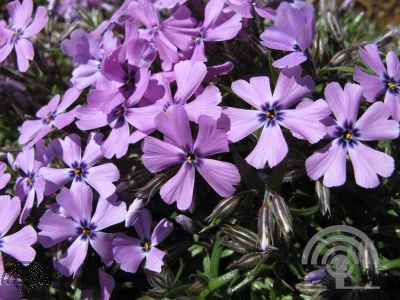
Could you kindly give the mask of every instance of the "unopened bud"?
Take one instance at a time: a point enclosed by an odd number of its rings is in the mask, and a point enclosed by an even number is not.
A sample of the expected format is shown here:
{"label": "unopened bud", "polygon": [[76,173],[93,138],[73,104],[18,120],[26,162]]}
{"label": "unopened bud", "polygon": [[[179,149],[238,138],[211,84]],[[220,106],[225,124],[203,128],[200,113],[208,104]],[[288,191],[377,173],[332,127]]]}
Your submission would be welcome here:
{"label": "unopened bud", "polygon": [[258,234],[260,246],[261,251],[262,250],[266,250],[269,245],[273,244],[273,216],[272,211],[269,206],[267,202],[264,202],[260,208],[259,210],[258,217]]}
{"label": "unopened bud", "polygon": [[341,42],[343,39],[343,34],[341,29],[337,18],[332,12],[328,11],[325,14],[325,22],[329,30],[336,42]]}
{"label": "unopened bud", "polygon": [[393,42],[400,34],[400,28],[398,27],[387,32],[387,33],[375,40],[375,43],[379,49],[380,48],[383,47]]}
{"label": "unopened bud", "polygon": [[175,220],[184,230],[192,233],[193,231],[194,233],[194,227],[195,227],[192,219],[191,218],[184,215],[177,215],[175,218]]}
{"label": "unopened bud", "polygon": [[360,255],[360,260],[361,268],[368,276],[372,277],[372,276],[377,274],[378,272],[379,263],[379,259],[375,250],[374,246],[364,241],[361,242],[360,252],[359,257]]}
{"label": "unopened bud", "polygon": [[144,186],[137,190],[136,196],[137,198],[146,199],[147,203],[155,194],[157,194],[161,187],[165,182],[167,178],[165,174],[159,174],[152,179]]}
{"label": "unopened bud", "polygon": [[232,263],[229,267],[231,269],[235,268],[239,268],[241,270],[249,270],[253,268],[259,263],[263,261],[268,257],[265,252],[252,252],[254,253],[249,253],[244,255],[240,258]]}
{"label": "unopened bud", "polygon": [[308,273],[304,276],[304,280],[313,283],[311,284],[316,284],[320,282],[321,282],[321,280],[325,278],[328,274],[325,268],[321,269],[320,269],[312,271]]}
{"label": "unopened bud", "polygon": [[230,239],[236,242],[242,246],[248,249],[257,249],[257,235],[253,232],[249,230],[242,227],[238,226],[225,225],[222,230]]}
{"label": "unopened bud", "polygon": [[318,180],[315,184],[315,190],[316,194],[320,207],[320,209],[323,215],[329,214],[328,215],[329,217],[331,213],[330,200],[330,191],[328,187],[324,186],[322,182]]}
{"label": "unopened bud", "polygon": [[217,219],[223,219],[230,215],[235,209],[238,206],[240,197],[236,195],[234,195],[234,196],[222,199],[215,207],[211,214],[207,217],[204,219],[209,223]]}
{"label": "unopened bud", "polygon": [[290,211],[290,210],[285,201],[280,195],[276,194],[272,199],[272,208],[275,219],[278,225],[278,229],[285,235],[290,235],[293,231],[292,217]]}
{"label": "unopened bud", "polygon": [[144,269],[147,280],[149,284],[153,287],[157,287],[163,289],[168,289],[171,285],[173,281],[173,276],[172,272],[168,266],[163,264],[162,271],[159,273],[146,269]]}

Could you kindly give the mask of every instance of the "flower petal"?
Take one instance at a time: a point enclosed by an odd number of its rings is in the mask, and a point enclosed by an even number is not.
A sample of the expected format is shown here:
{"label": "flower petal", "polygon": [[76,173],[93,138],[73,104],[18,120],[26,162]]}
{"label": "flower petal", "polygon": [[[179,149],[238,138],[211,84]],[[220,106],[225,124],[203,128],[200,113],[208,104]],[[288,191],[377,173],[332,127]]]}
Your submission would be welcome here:
{"label": "flower petal", "polygon": [[171,204],[177,201],[177,206],[179,210],[185,210],[189,208],[192,202],[194,185],[195,177],[195,168],[187,163],[184,163],[179,170],[177,174],[170,179],[161,187],[160,192],[161,197],[167,204]]}
{"label": "flower petal", "polygon": [[240,175],[238,170],[235,165],[230,163],[211,159],[206,159],[202,158],[196,166],[198,171],[201,175],[207,182],[220,196],[225,197],[231,196],[235,192],[236,188],[234,186],[239,184],[240,180]]}
{"label": "flower petal", "polygon": [[264,168],[267,161],[271,168],[275,166],[281,162],[286,156],[288,151],[288,147],[279,125],[274,125],[270,126],[265,126],[262,131],[260,138],[252,152],[246,157],[246,161],[255,168],[260,169]]}
{"label": "flower petal", "polygon": [[115,261],[120,264],[120,268],[125,272],[136,273],[139,266],[145,257],[145,253],[142,251],[142,247],[140,245],[141,241],[128,236],[124,234],[118,234],[114,239],[112,244],[113,248],[113,253]]}
{"label": "flower petal", "polygon": [[61,258],[55,261],[55,268],[63,275],[68,277],[72,275],[74,276],[83,263],[87,254],[89,242],[88,239],[83,239],[78,237],[66,251]]}

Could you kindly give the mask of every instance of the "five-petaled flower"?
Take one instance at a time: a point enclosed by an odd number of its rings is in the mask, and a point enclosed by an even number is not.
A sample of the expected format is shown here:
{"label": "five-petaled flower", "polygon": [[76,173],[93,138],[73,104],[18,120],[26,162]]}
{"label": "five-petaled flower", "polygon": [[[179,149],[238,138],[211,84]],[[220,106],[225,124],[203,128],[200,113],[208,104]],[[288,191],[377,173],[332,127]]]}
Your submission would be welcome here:
{"label": "five-petaled flower", "polygon": [[378,175],[385,177],[389,177],[392,173],[394,169],[394,162],[393,158],[385,153],[376,150],[367,146],[362,142],[380,140],[389,140],[397,138],[399,134],[399,128],[397,122],[393,120],[387,120],[390,116],[390,110],[383,102],[377,102],[370,106],[357,121],[357,116],[362,97],[363,90],[358,84],[346,84],[343,91],[338,83],[334,82],[329,84],[325,89],[325,98],[334,115],[335,119],[331,119],[327,120],[327,132],[329,137],[334,139],[332,142],[306,160],[306,169],[308,174],[312,179],[316,180],[323,176],[323,184],[328,187],[344,185],[346,178],[346,157],[349,155],[354,171],[356,183],[365,188],[373,188],[379,185]]}

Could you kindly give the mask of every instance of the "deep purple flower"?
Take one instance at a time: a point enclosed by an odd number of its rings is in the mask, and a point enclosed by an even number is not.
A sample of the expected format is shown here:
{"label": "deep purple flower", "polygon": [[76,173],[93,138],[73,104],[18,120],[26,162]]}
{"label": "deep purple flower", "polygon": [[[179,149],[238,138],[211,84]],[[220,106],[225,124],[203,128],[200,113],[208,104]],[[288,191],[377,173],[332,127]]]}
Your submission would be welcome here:
{"label": "deep purple flower", "polygon": [[195,179],[195,171],[197,170],[200,174],[218,194],[224,197],[231,196],[235,190],[235,185],[239,184],[240,180],[240,176],[236,167],[230,163],[207,158],[209,156],[230,151],[229,150],[227,134],[222,130],[217,128],[217,122],[210,117],[202,115],[198,118],[199,128],[197,139],[193,142],[188,116],[182,106],[173,106],[166,112],[160,113],[156,118],[155,122],[158,130],[163,133],[165,137],[164,141],[151,137],[145,138],[142,149],[144,153],[142,157],[143,163],[147,169],[154,173],[158,172],[175,165],[181,165],[177,174],[170,179],[161,187],[160,194],[162,198],[166,203],[171,204],[176,201],[178,209],[185,210],[191,206],[192,202]]}
{"label": "deep purple flower", "polygon": [[298,65],[307,60],[306,52],[313,40],[315,32],[314,8],[312,5],[305,2],[299,7],[295,7],[285,2],[280,4],[276,18],[273,26],[266,29],[261,35],[262,45],[269,48],[279,50],[291,52],[291,53],[273,62],[273,66],[278,68],[293,67]]}
{"label": "deep purple flower", "polygon": [[25,265],[29,265],[34,259],[36,255],[35,250],[30,246],[37,242],[37,235],[32,226],[26,226],[17,232],[9,235],[5,236],[8,232],[20,214],[21,208],[21,204],[18,197],[11,198],[10,196],[0,196],[0,269],[0,274],[4,273],[3,259],[1,253],[3,252],[13,257]]}
{"label": "deep purple flower", "polygon": [[143,209],[134,225],[134,227],[139,239],[128,236],[124,234],[117,234],[112,243],[114,258],[116,262],[120,264],[121,269],[127,272],[134,273],[136,272],[141,262],[146,259],[145,268],[155,272],[161,272],[165,252],[155,248],[169,236],[173,229],[173,224],[166,219],[162,219],[156,226],[153,232],[151,232],[151,227],[152,219],[150,211],[147,209]]}
{"label": "deep purple flower", "polygon": [[5,172],[7,168],[7,164],[3,162],[0,162],[0,190],[4,188],[8,183],[10,181],[11,175],[9,173],[5,173]]}
{"label": "deep purple flower", "polygon": [[35,148],[25,149],[17,155],[14,166],[22,171],[22,176],[17,178],[15,187],[17,196],[22,200],[25,200],[25,204],[22,210],[19,220],[20,223],[24,223],[30,212],[33,206],[35,195],[37,199],[37,206],[39,206],[43,199],[45,193],[46,183],[45,179],[40,174],[41,167],[47,166],[54,156],[51,149],[45,147],[44,141],[42,140],[37,143]]}
{"label": "deep purple flower", "polygon": [[207,3],[205,10],[205,18],[196,37],[194,37],[194,42],[192,60],[197,61],[207,61],[207,57],[205,55],[205,49],[204,42],[213,42],[230,40],[236,36],[242,27],[241,22],[242,18],[239,14],[233,13],[226,14],[222,12],[226,2],[219,0],[212,0]]}
{"label": "deep purple flower", "polygon": [[125,50],[121,45],[108,56],[107,56],[102,64],[101,69],[103,77],[97,81],[95,89],[91,90],[88,96],[88,104],[106,113],[108,113],[118,105],[119,105],[126,101],[126,106],[131,106],[137,103],[145,93],[149,83],[150,77],[150,73],[148,69],[139,67],[125,63]]}
{"label": "deep purple flower", "polygon": [[115,199],[109,199],[99,198],[96,209],[92,217],[92,207],[93,193],[89,186],[82,184],[73,190],[63,188],[56,198],[57,203],[65,212],[65,214],[58,214],[49,208],[39,220],[38,228],[42,231],[38,234],[39,241],[44,247],[48,248],[70,239],[73,241],[62,257],[56,260],[55,266],[60,273],[66,276],[75,275],[78,270],[84,261],[90,244],[106,265],[110,265],[113,260],[111,245],[114,234],[103,232],[103,229],[119,223],[124,220],[126,212],[126,205],[122,202],[116,202]]}
{"label": "deep purple flower", "polygon": [[216,86],[207,86],[201,94],[197,96],[195,100],[187,102],[199,87],[207,73],[207,68],[203,62],[182,61],[174,66],[173,74],[176,81],[177,89],[174,96],[172,96],[169,84],[164,78],[160,78],[160,84],[165,90],[164,96],[160,100],[153,104],[148,106],[132,108],[130,111],[130,123],[142,132],[151,132],[156,129],[155,118],[160,112],[167,111],[172,107],[178,105],[184,107],[191,121],[198,122],[200,115],[206,115],[212,117],[215,121],[220,117],[222,108],[218,106],[222,99],[220,92]]}
{"label": "deep purple flower", "polygon": [[136,21],[144,25],[146,29],[140,32],[139,37],[146,39],[154,43],[154,48],[157,50],[162,62],[162,66],[164,70],[170,70],[173,63],[177,63],[179,59],[178,49],[185,51],[187,51],[192,42],[192,37],[196,31],[194,28],[195,22],[191,17],[191,12],[184,6],[179,6],[170,17],[164,20],[161,20],[159,12],[149,0],[138,0],[137,2],[133,1],[128,7],[128,14],[132,16]]}
{"label": "deep purple flower", "polygon": [[390,116],[390,109],[383,102],[377,102],[368,108],[361,117],[357,120],[357,115],[362,96],[363,91],[360,85],[347,83],[343,91],[338,83],[334,82],[327,85],[325,89],[325,97],[334,115],[335,119],[330,121],[331,125],[327,127],[327,134],[334,140],[318,152],[309,157],[306,161],[306,169],[309,176],[315,181],[324,175],[323,184],[328,187],[344,185],[346,178],[346,157],[349,156],[352,163],[355,175],[356,183],[365,188],[373,188],[379,185],[378,175],[385,177],[389,177],[392,173],[394,169],[394,161],[392,157],[382,152],[373,149],[362,143],[366,141],[389,140],[397,138],[399,134],[399,128],[397,122],[393,120],[387,120]]}
{"label": "deep purple flower", "polygon": [[119,179],[119,172],[116,166],[111,163],[107,163],[95,166],[103,157],[101,150],[102,134],[98,133],[91,133],[88,139],[84,154],[81,157],[81,140],[79,136],[75,134],[68,135],[64,140],[60,139],[54,141],[53,148],[54,152],[58,158],[62,160],[68,167],[59,169],[47,167],[41,168],[41,173],[44,178],[54,184],[57,191],[67,183],[72,181],[72,189],[81,183],[86,183],[93,187],[102,197],[106,198],[110,196],[114,193],[116,188],[113,183]]}
{"label": "deep purple flower", "polygon": [[42,6],[38,6],[35,17],[32,21],[33,1],[31,0],[23,0],[22,5],[18,0],[7,3],[7,8],[9,16],[9,23],[8,28],[0,28],[2,39],[4,41],[0,41],[0,63],[4,61],[15,47],[17,59],[18,68],[20,72],[26,72],[29,66],[29,60],[33,60],[34,56],[34,51],[32,43],[29,39],[33,37],[44,28],[48,21],[47,10]]}
{"label": "deep purple flower", "polygon": [[78,90],[70,87],[65,93],[61,101],[59,95],[55,95],[49,102],[49,103],[37,111],[36,116],[38,120],[26,120],[19,129],[20,135],[18,142],[28,148],[33,146],[50,132],[54,125],[59,130],[72,123],[76,114],[76,108],[73,109],[67,112],[66,110],[76,101],[80,94]]}
{"label": "deep purple flower", "polygon": [[324,268],[316,270],[315,270],[308,273],[304,276],[304,280],[307,281],[314,283],[312,284],[317,284],[321,282],[321,280],[325,278],[328,274],[327,270]]}
{"label": "deep purple flower", "polygon": [[387,68],[383,63],[379,55],[378,49],[375,44],[370,44],[359,49],[359,54],[363,61],[377,76],[368,74],[356,67],[353,77],[356,82],[360,83],[363,89],[363,96],[369,101],[375,101],[377,97],[378,97],[385,93],[384,102],[390,107],[393,115],[400,115],[400,62],[399,58],[395,52],[391,51],[387,54],[386,59]]}
{"label": "deep purple flower", "polygon": [[312,78],[308,76],[301,77],[302,70],[298,68],[281,70],[274,92],[271,93],[269,77],[252,77],[249,83],[241,79],[232,83],[232,90],[241,98],[256,109],[249,110],[227,107],[223,112],[231,120],[231,126],[228,135],[230,141],[236,142],[246,137],[258,129],[263,128],[258,142],[253,151],[247,156],[246,161],[251,165],[258,169],[264,168],[267,162],[270,167],[274,167],[284,159],[288,151],[288,146],[282,133],[281,126],[287,128],[297,137],[305,139],[311,143],[317,143],[326,133],[325,127],[320,121],[329,115],[329,109],[325,101],[321,100],[313,102],[302,102],[295,109],[291,107],[313,91],[314,85]]}

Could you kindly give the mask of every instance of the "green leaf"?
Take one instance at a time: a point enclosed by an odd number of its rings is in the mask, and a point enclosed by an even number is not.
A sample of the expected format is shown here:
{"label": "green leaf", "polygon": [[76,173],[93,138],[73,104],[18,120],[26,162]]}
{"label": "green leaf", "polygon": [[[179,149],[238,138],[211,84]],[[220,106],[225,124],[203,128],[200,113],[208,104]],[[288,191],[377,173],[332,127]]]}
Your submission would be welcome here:
{"label": "green leaf", "polygon": [[178,281],[183,271],[184,267],[184,263],[182,258],[179,258],[179,268],[172,284],[172,286],[176,286],[175,285]]}
{"label": "green leaf", "polygon": [[240,270],[236,269],[214,279],[209,282],[209,288],[211,292],[212,292],[223,286],[231,281],[237,276],[239,275],[239,271]]}
{"label": "green leaf", "polygon": [[215,278],[218,277],[219,273],[219,265],[223,249],[222,245],[221,244],[222,239],[217,239],[214,244],[211,255],[210,266],[210,276],[211,278]]}

